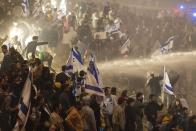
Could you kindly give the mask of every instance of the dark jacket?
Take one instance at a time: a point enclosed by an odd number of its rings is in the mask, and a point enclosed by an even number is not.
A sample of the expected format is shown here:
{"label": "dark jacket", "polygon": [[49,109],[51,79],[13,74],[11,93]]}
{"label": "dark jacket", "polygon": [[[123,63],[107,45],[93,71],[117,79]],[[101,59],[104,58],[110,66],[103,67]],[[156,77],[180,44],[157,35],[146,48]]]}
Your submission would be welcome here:
{"label": "dark jacket", "polygon": [[127,107],[126,105],[125,112],[125,117],[126,121],[125,126],[125,131],[136,131],[136,127],[137,115],[136,109],[133,107],[128,105]]}
{"label": "dark jacket", "polygon": [[96,99],[92,99],[90,106],[93,110],[94,112],[96,122],[97,130],[98,131],[101,126],[101,121],[100,116],[101,118],[100,110],[100,106],[96,101]]}
{"label": "dark jacket", "polygon": [[195,119],[196,121],[196,116],[195,115],[191,117],[190,116],[189,123],[189,127],[188,131],[196,131],[196,124]]}
{"label": "dark jacket", "polygon": [[158,97],[161,93],[161,86],[159,82],[161,82],[159,81],[163,79],[163,77],[159,76],[157,77],[152,77],[148,83],[148,86],[150,86],[150,90],[151,92],[149,93],[154,94],[156,94]]}
{"label": "dark jacket", "polygon": [[65,83],[68,78],[67,75],[63,72],[60,73],[56,75],[56,80],[54,81],[59,82],[62,84],[66,84]]}
{"label": "dark jacket", "polygon": [[154,126],[156,123],[157,115],[158,111],[162,110],[163,106],[161,104],[161,107],[158,103],[154,102],[149,102],[146,107],[145,110],[145,114],[147,118],[147,120],[153,124]]}
{"label": "dark jacket", "polygon": [[134,106],[136,110],[139,117],[142,118],[143,116],[143,112],[146,105],[146,104],[139,101],[136,101],[135,105]]}
{"label": "dark jacket", "polygon": [[12,58],[10,54],[6,54],[6,56],[5,54],[2,62],[1,65],[1,71],[4,72],[8,72],[10,69],[13,62]]}
{"label": "dark jacket", "polygon": [[11,53],[11,57],[13,61],[13,63],[24,63],[24,59],[21,54],[17,51],[16,50],[12,52]]}

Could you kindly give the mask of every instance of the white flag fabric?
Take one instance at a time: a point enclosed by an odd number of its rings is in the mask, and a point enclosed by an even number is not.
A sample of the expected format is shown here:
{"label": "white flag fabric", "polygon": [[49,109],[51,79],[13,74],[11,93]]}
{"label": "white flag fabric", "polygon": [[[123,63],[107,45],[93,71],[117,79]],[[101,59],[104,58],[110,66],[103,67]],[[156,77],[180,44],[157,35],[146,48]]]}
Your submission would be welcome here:
{"label": "white flag fabric", "polygon": [[73,47],[70,53],[70,56],[69,57],[66,65],[66,69],[65,73],[67,73],[72,72],[72,73],[82,70],[83,64],[83,62],[80,52],[78,51],[74,48]]}
{"label": "white flag fabric", "polygon": [[131,43],[130,39],[127,39],[125,43],[124,43],[120,49],[120,52],[122,55],[127,53],[128,51],[129,53],[129,49],[131,45]]}
{"label": "white flag fabric", "polygon": [[164,86],[163,84],[164,90],[165,92],[171,95],[174,95],[173,88],[170,82],[168,74],[165,70],[164,73],[164,78],[163,82]]}
{"label": "white flag fabric", "polygon": [[107,25],[105,28],[105,32],[106,32],[110,35],[117,33],[121,32],[120,31],[120,23],[117,22],[112,25]]}
{"label": "white flag fabric", "polygon": [[35,0],[34,3],[33,7],[34,7],[32,11],[32,16],[35,17],[39,16],[40,12],[42,12],[42,6],[40,1],[39,0]]}
{"label": "white flag fabric", "polygon": [[89,65],[87,69],[87,73],[85,85],[85,92],[91,94],[95,94],[100,96],[104,96],[103,85],[100,75],[100,73],[95,63],[95,61],[93,57],[92,57],[89,63]]}
{"label": "white flag fabric", "polygon": [[169,37],[167,41],[163,44],[162,45],[160,44],[161,45],[159,49],[155,50],[152,54],[152,56],[160,55],[169,53],[173,47],[175,38],[176,38],[176,36],[172,36],[170,37]]}
{"label": "white flag fabric", "polygon": [[25,83],[22,93],[19,103],[19,109],[18,116],[22,122],[23,123],[23,127],[25,127],[29,114],[30,107],[31,103],[30,99],[31,95],[31,81],[29,77],[28,77]]}
{"label": "white flag fabric", "polygon": [[173,48],[173,44],[174,42],[175,36],[172,36],[169,38],[168,39],[161,47],[161,53],[163,54],[167,53]]}

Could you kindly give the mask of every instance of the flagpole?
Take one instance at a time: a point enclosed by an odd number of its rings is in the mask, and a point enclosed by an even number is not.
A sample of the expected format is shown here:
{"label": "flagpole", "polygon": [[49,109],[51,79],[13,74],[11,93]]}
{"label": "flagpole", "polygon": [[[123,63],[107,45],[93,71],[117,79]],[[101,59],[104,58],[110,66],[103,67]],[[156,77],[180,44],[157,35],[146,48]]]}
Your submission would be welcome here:
{"label": "flagpole", "polygon": [[28,120],[29,114],[30,114],[31,102],[29,104],[29,108],[27,114],[25,122],[22,127],[21,131],[25,131],[26,124]]}
{"label": "flagpole", "polygon": [[[29,106],[26,118],[25,122],[22,127],[21,131],[24,131],[25,129],[26,123],[27,123],[30,112],[31,106],[31,102],[29,99]],[[29,75],[28,73],[27,79],[30,79],[31,85],[32,88],[33,84],[33,72],[31,67],[29,70]],[[31,98],[31,93],[30,95],[30,100]],[[30,78],[31,76],[31,80]]]}
{"label": "flagpole", "polygon": [[166,70],[164,65],[163,69],[164,71],[163,82],[161,95],[162,103],[164,103],[164,93],[165,81],[165,72]]}

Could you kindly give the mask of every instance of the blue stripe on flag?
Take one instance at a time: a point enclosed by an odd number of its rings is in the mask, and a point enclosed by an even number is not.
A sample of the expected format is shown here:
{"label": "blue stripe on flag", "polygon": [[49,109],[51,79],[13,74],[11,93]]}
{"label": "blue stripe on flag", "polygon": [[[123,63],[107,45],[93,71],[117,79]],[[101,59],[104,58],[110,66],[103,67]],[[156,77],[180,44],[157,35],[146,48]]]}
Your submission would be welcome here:
{"label": "blue stripe on flag", "polygon": [[20,109],[26,116],[28,112],[28,108],[23,102],[21,98],[20,105]]}
{"label": "blue stripe on flag", "polygon": [[169,43],[175,39],[175,36],[173,36],[169,38],[168,39],[165,43],[161,45],[161,48],[163,48],[168,45],[171,44]]}
{"label": "blue stripe on flag", "polygon": [[76,91],[77,85],[77,77],[74,73],[75,77],[74,75],[73,88],[72,93],[75,97],[76,96],[77,90]]}
{"label": "blue stripe on flag", "polygon": [[80,63],[81,64],[83,65],[82,57],[81,57],[80,53],[76,50],[72,49],[73,55]]}
{"label": "blue stripe on flag", "polygon": [[166,84],[165,86],[169,91],[173,92],[173,88],[169,86]]}
{"label": "blue stripe on flag", "polygon": [[25,13],[29,7],[29,1],[27,0],[23,0],[22,4],[25,8]]}
{"label": "blue stripe on flag", "polygon": [[99,87],[88,85],[86,83],[85,88],[87,89],[95,91],[100,93],[104,93],[102,89]]}
{"label": "blue stripe on flag", "polygon": [[28,0],[23,0],[23,3],[27,5],[28,5]]}
{"label": "blue stripe on flag", "polygon": [[93,61],[90,61],[88,70],[90,71],[90,72],[95,78],[98,84],[99,84],[98,75],[98,73],[96,69],[95,65]]}

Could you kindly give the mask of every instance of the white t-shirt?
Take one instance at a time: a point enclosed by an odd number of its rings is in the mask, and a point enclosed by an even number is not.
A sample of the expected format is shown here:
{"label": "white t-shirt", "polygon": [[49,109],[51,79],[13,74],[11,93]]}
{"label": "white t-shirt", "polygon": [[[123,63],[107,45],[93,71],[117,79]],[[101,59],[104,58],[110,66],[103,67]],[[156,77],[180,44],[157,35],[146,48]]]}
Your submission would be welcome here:
{"label": "white t-shirt", "polygon": [[115,98],[111,95],[108,97],[107,95],[104,99],[103,104],[104,104],[106,109],[106,113],[110,115],[113,114],[113,109],[117,106],[117,102]]}

